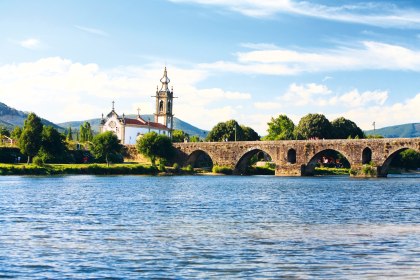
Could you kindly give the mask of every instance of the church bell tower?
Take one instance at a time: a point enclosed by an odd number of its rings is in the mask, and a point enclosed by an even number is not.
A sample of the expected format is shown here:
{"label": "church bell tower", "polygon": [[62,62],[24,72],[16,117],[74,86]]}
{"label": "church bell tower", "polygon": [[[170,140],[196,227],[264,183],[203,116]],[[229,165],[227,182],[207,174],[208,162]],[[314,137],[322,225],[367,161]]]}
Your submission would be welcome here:
{"label": "church bell tower", "polygon": [[167,75],[167,70],[165,66],[163,77],[159,80],[162,83],[160,91],[157,86],[156,97],[155,95],[156,101],[156,110],[154,116],[156,124],[157,122],[165,126],[169,129],[169,137],[173,136],[172,135],[173,125],[173,89],[170,90],[168,84],[171,82]]}

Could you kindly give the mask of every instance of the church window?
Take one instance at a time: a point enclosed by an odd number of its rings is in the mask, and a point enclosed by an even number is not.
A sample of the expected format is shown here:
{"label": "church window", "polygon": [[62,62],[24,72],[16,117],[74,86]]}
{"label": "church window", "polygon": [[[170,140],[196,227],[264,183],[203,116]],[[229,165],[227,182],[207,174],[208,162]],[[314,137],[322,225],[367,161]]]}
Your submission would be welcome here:
{"label": "church window", "polygon": [[162,112],[163,112],[163,101],[161,100],[159,104],[159,111]]}

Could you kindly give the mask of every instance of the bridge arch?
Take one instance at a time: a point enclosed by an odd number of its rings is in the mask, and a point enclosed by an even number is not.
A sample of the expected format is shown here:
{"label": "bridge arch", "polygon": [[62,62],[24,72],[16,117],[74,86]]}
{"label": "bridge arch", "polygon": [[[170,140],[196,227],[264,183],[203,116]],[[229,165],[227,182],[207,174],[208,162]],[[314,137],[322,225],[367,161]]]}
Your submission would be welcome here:
{"label": "bridge arch", "polygon": [[264,153],[270,157],[270,160],[273,160],[273,156],[268,152],[260,147],[252,147],[254,148],[250,148],[244,153],[238,159],[234,169],[234,174],[242,175],[245,174],[250,161],[253,156],[261,152]]}
{"label": "bridge arch", "polygon": [[[301,166],[301,175],[306,176],[313,176],[315,171],[315,168],[318,163],[323,160],[323,156],[326,155],[334,153],[335,154],[341,154],[347,162],[348,166],[343,166],[350,168],[352,164],[351,160],[350,162],[351,157],[350,157],[340,150],[336,149],[323,149],[318,151],[312,156],[312,157],[306,165],[305,164]],[[335,163],[331,163],[333,165],[338,164],[337,162],[333,162]],[[328,161],[330,164],[330,158]],[[343,164],[342,161],[341,164]]]}
{"label": "bridge arch", "polygon": [[296,150],[294,148],[290,148],[287,153],[287,162],[290,164],[295,164],[296,162]]}
{"label": "bridge arch", "polygon": [[399,154],[404,151],[410,149],[420,152],[420,148],[419,150],[418,148],[413,146],[408,145],[406,146],[397,148],[397,149],[392,150],[381,164],[379,164],[378,176],[382,177],[386,177],[388,174],[392,160]]}
{"label": "bridge arch", "polygon": [[[212,155],[208,152],[202,149],[197,149],[190,153],[187,158],[186,165],[190,165],[194,168],[200,168],[198,167],[208,168],[211,170],[212,167],[214,162]],[[208,166],[205,165],[208,164]]]}
{"label": "bridge arch", "polygon": [[372,149],[369,147],[367,147],[363,149],[362,154],[362,164],[369,164],[372,160]]}

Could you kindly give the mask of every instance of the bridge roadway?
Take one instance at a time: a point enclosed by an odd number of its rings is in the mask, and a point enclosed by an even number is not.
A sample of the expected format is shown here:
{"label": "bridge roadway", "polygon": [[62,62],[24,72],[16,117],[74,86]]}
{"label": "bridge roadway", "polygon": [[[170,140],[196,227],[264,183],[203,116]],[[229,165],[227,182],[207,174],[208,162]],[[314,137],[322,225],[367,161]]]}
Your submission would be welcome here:
{"label": "bridge roadway", "polygon": [[203,142],[173,143],[177,151],[176,161],[183,165],[194,165],[199,157],[204,154],[208,155],[211,159],[214,165],[227,166],[233,169],[235,174],[243,174],[252,156],[261,151],[269,155],[275,164],[275,175],[280,176],[310,176],[314,174],[315,165],[325,151],[332,150],[341,153],[349,162],[352,169],[360,171],[365,164],[372,163],[376,171],[377,177],[386,177],[392,160],[400,152],[407,149],[412,149],[420,152],[420,138],[384,138],[382,139],[315,140],[260,141],[222,142]]}

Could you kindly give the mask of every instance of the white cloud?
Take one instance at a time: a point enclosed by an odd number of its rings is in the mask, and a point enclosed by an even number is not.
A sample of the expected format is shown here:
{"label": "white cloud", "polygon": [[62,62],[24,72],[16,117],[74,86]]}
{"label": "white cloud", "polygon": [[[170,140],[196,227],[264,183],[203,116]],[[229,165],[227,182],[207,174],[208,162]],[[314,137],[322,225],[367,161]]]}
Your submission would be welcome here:
{"label": "white cloud", "polygon": [[34,38],[29,38],[24,40],[23,40],[19,42],[19,45],[22,47],[29,49],[39,49],[41,47],[41,43],[38,39]]}
{"label": "white cloud", "polygon": [[315,52],[300,51],[276,48],[260,49],[247,52],[240,52],[236,54],[237,61],[233,62],[225,61],[221,61],[199,65],[203,69],[207,69],[215,71],[219,71],[252,74],[279,75],[294,75],[305,72],[347,71],[358,70],[399,70],[420,71],[420,50],[416,49],[410,49],[406,47],[378,42],[368,41],[363,41],[359,47],[340,47],[333,49]]}
{"label": "white cloud", "polygon": [[351,107],[359,107],[364,106],[368,104],[383,105],[388,98],[388,91],[382,91],[378,90],[374,91],[366,91],[361,93],[356,89],[351,91],[331,100],[330,104],[335,104],[339,102],[346,106]]}
{"label": "white cloud", "polygon": [[412,98],[394,104],[382,106],[374,106],[358,107],[342,113],[330,116],[332,119],[339,116],[343,116],[352,120],[359,125],[362,129],[367,130],[372,129],[372,124],[374,120],[377,128],[400,124],[416,122],[420,121],[420,114],[419,110],[420,106],[420,93]]}
{"label": "white cloud", "polygon": [[[154,113],[154,101],[152,97],[163,73],[162,65],[152,64],[141,67],[125,66],[112,69],[102,69],[96,64],[82,64],[58,57],[51,57],[28,63],[12,64],[0,66],[0,100],[8,105],[24,111],[34,111],[41,116],[55,122],[95,118],[107,113],[111,108],[111,101],[116,100],[115,107],[118,113],[133,114],[137,113],[137,108],[141,107],[141,114]],[[220,88],[199,88],[196,84],[208,76],[204,71],[197,69],[184,69],[173,66],[168,66],[168,74],[173,82],[175,95],[179,97],[175,102],[175,112],[176,116],[204,129],[209,129],[216,123],[233,117],[238,109],[238,102],[251,99],[251,93],[232,91],[226,91]]]}
{"label": "white cloud", "polygon": [[261,18],[268,17],[272,17],[277,14],[284,13],[336,21],[362,24],[367,25],[384,27],[405,28],[420,28],[420,11],[416,9],[407,9],[399,8],[396,4],[368,2],[361,2],[350,5],[346,5],[336,6],[319,4],[307,1],[285,0],[170,0],[168,1],[179,3],[195,3],[205,5],[210,5],[222,7],[248,16]]}
{"label": "white cloud", "polygon": [[103,36],[108,36],[108,33],[102,30],[94,28],[77,25],[74,25],[74,27],[82,31],[93,34]]}

